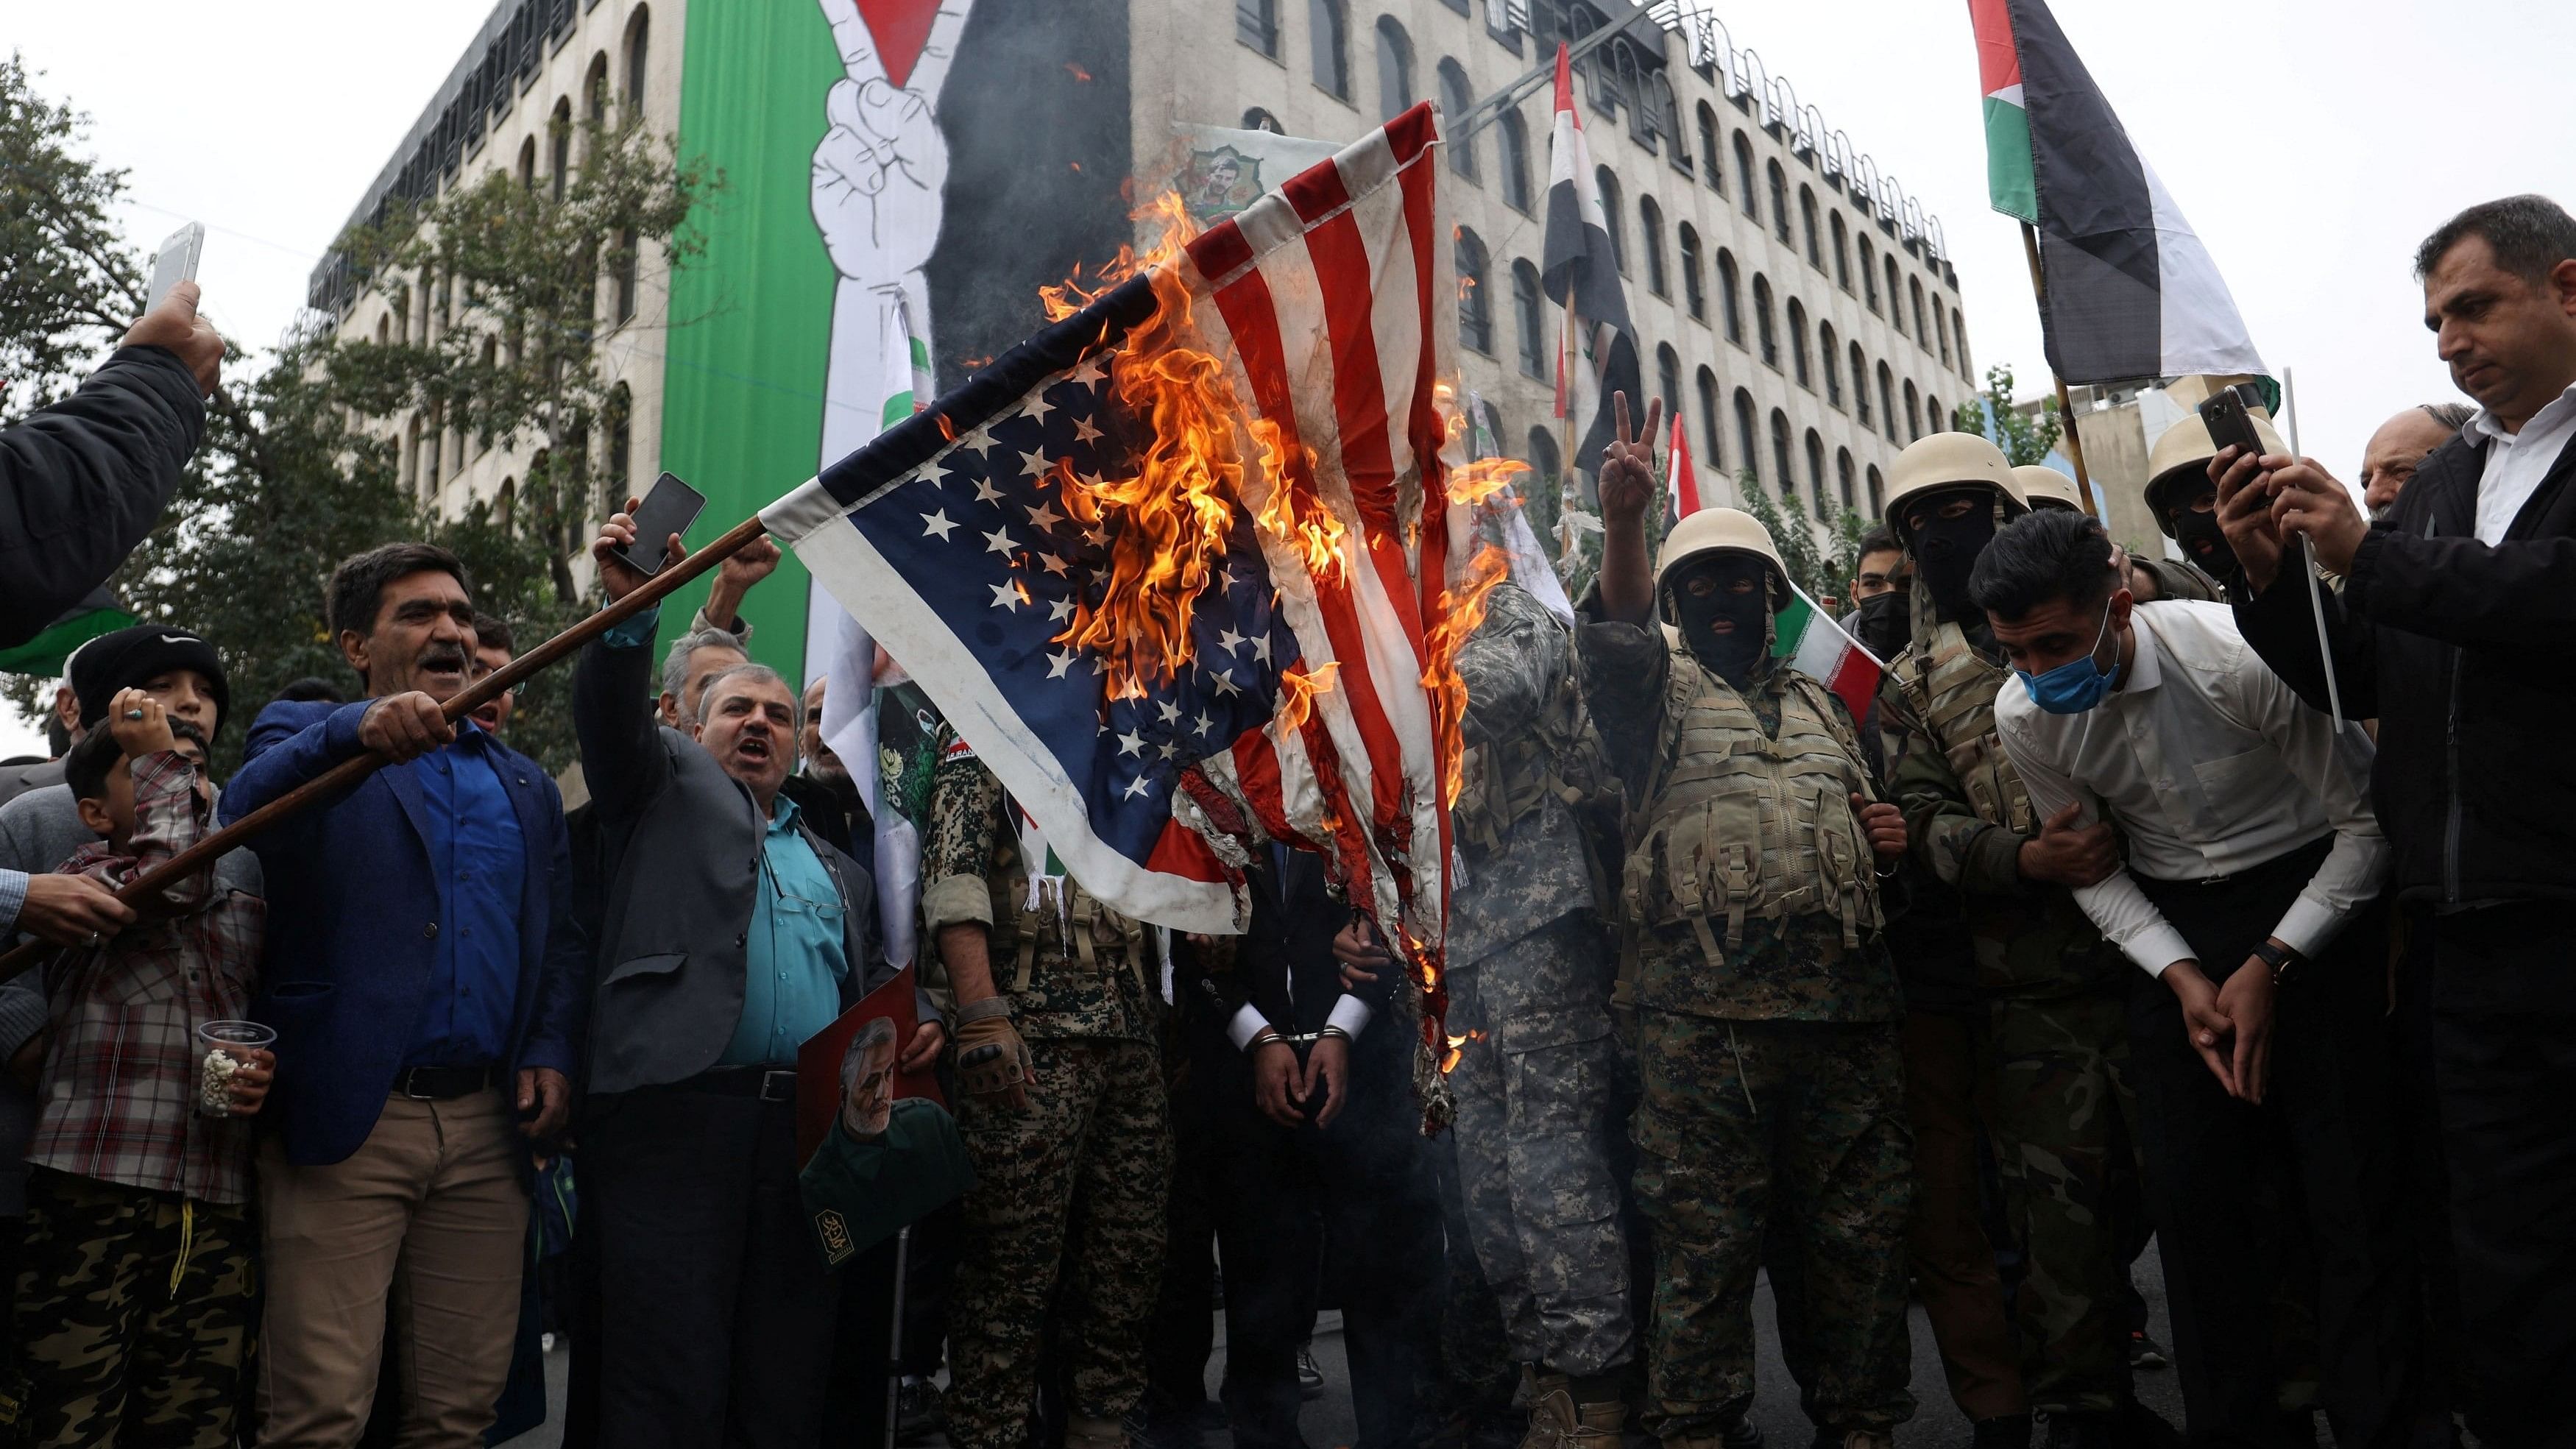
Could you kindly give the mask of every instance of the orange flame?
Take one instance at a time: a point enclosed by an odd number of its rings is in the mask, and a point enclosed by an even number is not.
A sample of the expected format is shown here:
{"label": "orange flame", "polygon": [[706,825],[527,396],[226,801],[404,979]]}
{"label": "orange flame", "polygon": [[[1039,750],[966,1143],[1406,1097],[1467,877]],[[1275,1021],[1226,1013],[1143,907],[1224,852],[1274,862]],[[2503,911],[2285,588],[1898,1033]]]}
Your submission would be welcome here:
{"label": "orange flame", "polygon": [[1463,783],[1463,722],[1467,701],[1467,689],[1455,666],[1458,652],[1484,619],[1488,594],[1509,575],[1509,557],[1503,550],[1488,543],[1468,563],[1463,577],[1447,589],[1444,612],[1426,639],[1426,665],[1420,682],[1433,698],[1433,716],[1444,770],[1442,808],[1453,807]]}
{"label": "orange flame", "polygon": [[1464,1033],[1447,1033],[1448,1047],[1440,1062],[1439,1070],[1444,1074],[1453,1071],[1463,1056],[1464,1047],[1470,1042],[1484,1039],[1485,1034],[1482,1030],[1472,1029]]}
{"label": "orange flame", "polygon": [[1447,481],[1448,499],[1454,505],[1472,506],[1483,502],[1508,486],[1520,475],[1530,471],[1528,465],[1518,460],[1498,457],[1470,462],[1449,470]]}
{"label": "orange flame", "polygon": [[1094,78],[1091,73],[1076,63],[1067,62],[1064,67],[1078,82],[1090,83]]}
{"label": "orange flame", "polygon": [[1312,714],[1314,696],[1332,691],[1336,684],[1339,661],[1328,661],[1308,671],[1292,667],[1281,674],[1282,702],[1277,722],[1281,736],[1298,731]]}

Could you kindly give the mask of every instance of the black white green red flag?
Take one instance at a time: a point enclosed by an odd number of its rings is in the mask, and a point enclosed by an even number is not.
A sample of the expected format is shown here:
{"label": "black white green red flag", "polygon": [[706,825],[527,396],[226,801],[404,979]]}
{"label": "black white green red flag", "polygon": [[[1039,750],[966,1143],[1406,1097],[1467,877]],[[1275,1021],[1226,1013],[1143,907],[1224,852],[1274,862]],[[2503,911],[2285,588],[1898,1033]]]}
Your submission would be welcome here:
{"label": "black white green red flag", "polygon": [[1568,50],[1559,42],[1541,283],[1549,300],[1568,310],[1580,353],[1569,370],[1563,351],[1559,350],[1556,416],[1573,418],[1583,431],[1567,466],[1586,475],[1594,471],[1614,432],[1612,393],[1626,392],[1634,406],[1643,407],[1640,355],[1594,171],[1573,95]]}
{"label": "black white green red flag", "polygon": [[2268,374],[2216,265],[2060,30],[2044,0],[1968,0],[1978,52],[1993,207],[2036,228],[2045,292],[2041,308],[2047,355],[2058,377],[2073,384],[2204,374]]}

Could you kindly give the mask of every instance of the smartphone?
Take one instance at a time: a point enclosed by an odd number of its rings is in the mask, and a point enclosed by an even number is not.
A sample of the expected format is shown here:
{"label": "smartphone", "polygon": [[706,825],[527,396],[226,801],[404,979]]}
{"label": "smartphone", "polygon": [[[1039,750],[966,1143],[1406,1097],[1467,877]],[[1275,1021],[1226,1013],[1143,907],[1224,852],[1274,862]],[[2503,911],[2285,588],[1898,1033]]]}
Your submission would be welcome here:
{"label": "smartphone", "polygon": [[2222,452],[2232,446],[2242,449],[2245,455],[2261,456],[2265,449],[2255,429],[2243,390],[2247,385],[2239,384],[2222,389],[2198,405],[2197,411],[2211,436],[2216,449]]}
{"label": "smartphone", "polygon": [[195,280],[205,232],[202,223],[190,222],[166,238],[154,255],[152,276],[144,309],[147,313],[160,307],[177,282]]}
{"label": "smartphone", "polygon": [[705,496],[666,470],[643,498],[634,515],[636,542],[632,547],[613,550],[618,558],[646,577],[655,574],[667,563],[666,542],[672,534],[685,534],[705,505]]}

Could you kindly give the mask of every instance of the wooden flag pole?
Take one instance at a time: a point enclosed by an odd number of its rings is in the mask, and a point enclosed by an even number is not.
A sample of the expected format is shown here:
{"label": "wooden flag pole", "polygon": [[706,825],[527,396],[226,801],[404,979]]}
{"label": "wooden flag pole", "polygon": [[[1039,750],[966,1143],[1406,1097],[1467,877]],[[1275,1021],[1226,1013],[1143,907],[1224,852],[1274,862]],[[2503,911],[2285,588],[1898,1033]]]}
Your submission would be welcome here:
{"label": "wooden flag pole", "polygon": [[[2088,479],[2081,443],[2066,384],[2051,369],[2063,434],[2085,512],[2100,521]],[[2046,291],[2035,227],[2023,221],[2021,228],[2035,299],[2044,312]]]}
{"label": "wooden flag pole", "polygon": [[[523,654],[444,703],[441,710],[449,722],[457,721],[675,591],[763,534],[761,520],[755,515],[685,558],[665,568],[632,592]],[[350,787],[391,761],[372,752],[344,761],[202,840],[116,890],[118,900],[132,906],[154,895],[280,821]],[[0,956],[0,982],[17,976],[63,946],[33,939]]]}

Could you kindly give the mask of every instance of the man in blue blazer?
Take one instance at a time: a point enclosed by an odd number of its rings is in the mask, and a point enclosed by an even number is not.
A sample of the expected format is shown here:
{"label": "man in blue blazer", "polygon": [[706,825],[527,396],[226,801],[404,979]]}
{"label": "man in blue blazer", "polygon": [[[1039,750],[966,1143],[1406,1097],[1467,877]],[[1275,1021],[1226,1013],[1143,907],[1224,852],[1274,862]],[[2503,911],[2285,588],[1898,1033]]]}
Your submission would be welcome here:
{"label": "man in blue blazer", "polygon": [[569,849],[560,796],[542,769],[471,722],[451,727],[440,710],[471,678],[475,615],[459,560],[436,546],[398,542],[343,561],[329,584],[329,623],[369,697],[353,704],[277,702],[259,715],[220,810],[228,823],[369,750],[394,761],[343,794],[271,828],[253,842],[266,874],[268,949],[255,1014],[278,1031],[278,1069],[259,1160],[267,1278],[260,1389],[263,1446],[348,1446],[368,1420],[389,1314],[407,1376],[403,1442],[452,1449],[479,1446],[508,1373],[527,1223],[526,1140],[550,1137],[565,1122],[587,976],[584,947],[569,910]]}

